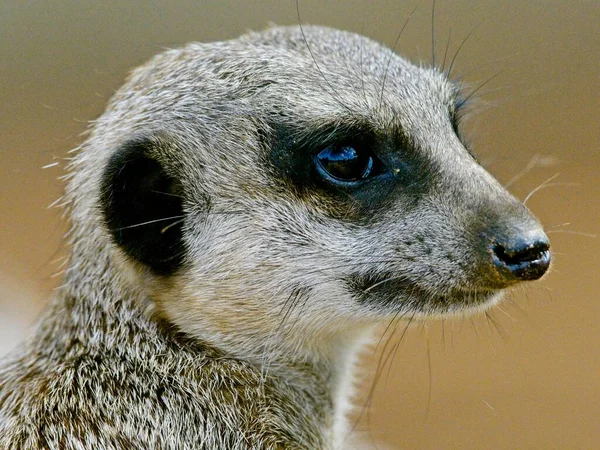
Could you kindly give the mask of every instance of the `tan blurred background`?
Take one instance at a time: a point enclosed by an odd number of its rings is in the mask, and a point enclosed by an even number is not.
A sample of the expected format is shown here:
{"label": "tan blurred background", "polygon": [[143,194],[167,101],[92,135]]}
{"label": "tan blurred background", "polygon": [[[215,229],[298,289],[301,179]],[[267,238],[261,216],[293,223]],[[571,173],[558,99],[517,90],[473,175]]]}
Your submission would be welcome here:
{"label": "tan blurred background", "polygon": [[[465,37],[480,23],[461,51],[454,72],[476,86],[502,71],[479,91],[483,96],[466,127],[484,164],[505,183],[536,158],[535,167],[510,187],[521,198],[556,173],[553,183],[563,183],[538,192],[527,202],[548,228],[556,258],[553,272],[542,282],[515,293],[511,300],[492,312],[493,324],[482,317],[413,327],[406,334],[389,370],[385,367],[370,408],[359,423],[378,442],[405,449],[600,449],[600,363],[599,240],[590,235],[599,234],[600,162],[600,1],[487,1],[438,0],[436,7],[435,32],[438,62],[442,59],[450,32],[449,59]],[[260,29],[269,23],[292,24],[297,22],[294,1],[106,1],[54,0],[25,2],[0,0],[0,346],[0,355],[17,344],[61,278],[50,276],[59,268],[55,259],[65,252],[60,243],[65,227],[58,210],[45,208],[60,196],[64,156],[81,142],[87,122],[96,117],[129,70],[160,50],[194,40],[206,41],[234,37],[249,29]],[[302,21],[358,31],[390,45],[416,2],[300,1]],[[400,53],[429,62],[431,58],[431,2],[422,1],[397,47]],[[372,376],[364,383],[362,405],[380,354],[365,359]]]}

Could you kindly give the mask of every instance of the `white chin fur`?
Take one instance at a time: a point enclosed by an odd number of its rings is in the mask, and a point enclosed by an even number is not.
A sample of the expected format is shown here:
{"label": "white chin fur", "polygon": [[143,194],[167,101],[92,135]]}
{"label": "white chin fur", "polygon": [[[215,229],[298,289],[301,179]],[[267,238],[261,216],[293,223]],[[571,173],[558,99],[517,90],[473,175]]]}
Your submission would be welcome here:
{"label": "white chin fur", "polygon": [[501,290],[489,295],[485,301],[479,302],[475,305],[464,307],[458,305],[453,309],[442,312],[416,313],[413,320],[422,320],[443,319],[455,317],[466,317],[481,313],[491,308],[499,303],[505,297],[505,290]]}

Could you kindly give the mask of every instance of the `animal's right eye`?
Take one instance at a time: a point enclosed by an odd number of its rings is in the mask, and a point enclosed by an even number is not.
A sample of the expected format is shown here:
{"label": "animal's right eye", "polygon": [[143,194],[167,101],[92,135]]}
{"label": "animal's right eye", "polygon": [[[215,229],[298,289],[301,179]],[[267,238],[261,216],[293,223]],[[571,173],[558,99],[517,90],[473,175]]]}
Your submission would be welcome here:
{"label": "animal's right eye", "polygon": [[317,168],[321,175],[335,182],[340,182],[345,183],[362,181],[372,176],[380,174],[382,165],[376,156],[370,151],[355,145],[347,144],[332,144],[325,148],[316,155],[315,160]]}

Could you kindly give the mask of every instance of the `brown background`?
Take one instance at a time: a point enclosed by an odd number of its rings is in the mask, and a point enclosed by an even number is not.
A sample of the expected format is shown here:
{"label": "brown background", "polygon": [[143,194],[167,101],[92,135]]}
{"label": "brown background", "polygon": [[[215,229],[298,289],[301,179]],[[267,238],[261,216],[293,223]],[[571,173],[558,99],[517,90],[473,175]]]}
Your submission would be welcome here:
{"label": "brown background", "polygon": [[[475,86],[502,71],[479,91],[485,93],[466,126],[484,163],[501,181],[507,182],[538,154],[538,165],[510,187],[520,198],[549,177],[561,173],[553,182],[566,183],[537,192],[528,203],[549,230],[555,256],[553,272],[543,281],[514,293],[511,300],[492,312],[497,328],[483,317],[417,326],[408,331],[388,373],[387,366],[377,386],[372,408],[363,417],[361,429],[370,429],[373,439],[401,448],[445,449],[600,448],[600,307],[598,295],[599,241],[588,235],[598,233],[600,184],[597,174],[600,160],[600,1],[479,1],[439,0],[436,7],[436,50],[440,61],[451,29],[450,54],[454,53],[464,37],[481,23],[461,51],[455,71]],[[178,46],[190,40],[212,40],[234,37],[248,29],[263,28],[267,23],[290,24],[298,22],[293,1],[202,2],[118,1],[68,1],[22,2],[1,0],[0,9],[0,354],[19,340],[61,277],[52,278],[65,226],[58,210],[45,208],[60,195],[63,160],[68,150],[77,146],[88,121],[96,118],[128,70],[164,48]],[[416,2],[300,1],[303,21],[358,31],[390,45]],[[397,47],[400,53],[429,62],[431,57],[431,3],[423,0]],[[380,354],[364,359],[372,375]],[[373,382],[370,378],[364,384],[365,392]]]}

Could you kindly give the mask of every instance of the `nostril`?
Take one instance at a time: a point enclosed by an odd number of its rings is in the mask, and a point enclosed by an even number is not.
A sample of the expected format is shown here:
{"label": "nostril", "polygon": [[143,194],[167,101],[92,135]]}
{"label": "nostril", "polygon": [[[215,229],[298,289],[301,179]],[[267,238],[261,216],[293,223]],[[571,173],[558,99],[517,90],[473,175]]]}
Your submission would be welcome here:
{"label": "nostril", "polygon": [[492,247],[492,254],[495,266],[504,277],[510,277],[522,280],[534,280],[539,278],[546,272],[549,267],[551,259],[551,255],[549,249],[549,243],[547,239],[528,240],[526,239],[517,239],[510,243],[502,243],[496,242]]}
{"label": "nostril", "polygon": [[508,249],[501,244],[496,244],[493,249],[495,254],[497,255],[499,259],[508,265],[518,264],[524,262],[534,261],[539,259],[541,254],[549,250],[549,246],[547,242],[538,242],[526,247],[520,247]]}

